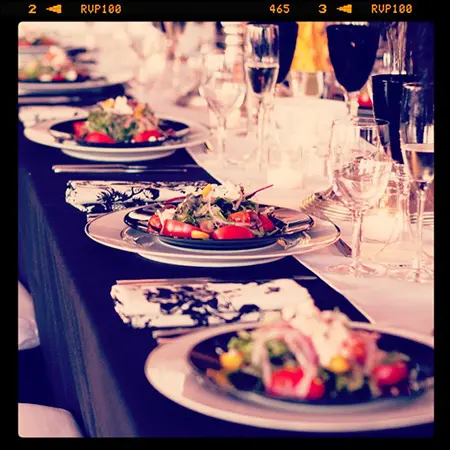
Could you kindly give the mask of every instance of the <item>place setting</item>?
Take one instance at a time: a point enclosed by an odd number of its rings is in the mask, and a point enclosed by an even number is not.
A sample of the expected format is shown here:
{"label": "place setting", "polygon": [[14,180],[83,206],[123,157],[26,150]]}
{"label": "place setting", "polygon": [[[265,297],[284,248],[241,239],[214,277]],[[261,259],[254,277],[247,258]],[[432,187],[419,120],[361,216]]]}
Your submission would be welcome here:
{"label": "place setting", "polygon": [[[61,373],[69,381],[55,380],[55,395],[66,408],[65,388],[89,437],[158,437],[169,431],[168,413],[181,435],[201,435],[203,426],[219,437],[223,423],[231,436],[285,436],[350,437],[364,432],[376,436],[428,432],[434,427],[434,320],[431,328],[434,302],[434,83],[429,70],[422,77],[408,58],[425,57],[415,48],[430,35],[427,26],[388,22],[136,22],[122,22],[104,28],[94,21],[88,28],[92,46],[76,45],[79,38],[61,40],[50,27],[19,34],[18,99],[40,99],[18,108],[24,137],[19,149],[19,263],[36,295],[44,352],[52,362],[60,354]],[[33,168],[37,157],[47,172]]]}

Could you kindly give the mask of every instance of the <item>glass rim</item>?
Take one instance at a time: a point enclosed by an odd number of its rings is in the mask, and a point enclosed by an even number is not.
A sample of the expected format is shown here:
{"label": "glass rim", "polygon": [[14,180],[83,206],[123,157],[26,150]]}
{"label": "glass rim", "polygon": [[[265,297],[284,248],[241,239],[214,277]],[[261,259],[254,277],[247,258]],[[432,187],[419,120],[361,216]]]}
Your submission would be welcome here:
{"label": "glass rim", "polygon": [[418,80],[414,81],[402,82],[402,88],[405,89],[412,88],[410,89],[416,88],[420,88],[426,90],[435,88],[434,87],[434,82],[425,82]]}
{"label": "glass rim", "polygon": [[366,128],[370,128],[382,126],[389,126],[390,122],[383,119],[372,118],[354,117],[349,118],[337,119],[332,121],[332,126],[339,125],[354,125],[362,129]]}
{"label": "glass rim", "polygon": [[251,27],[266,28],[270,28],[279,29],[279,27],[277,24],[259,23],[248,23],[247,22],[246,27]]}

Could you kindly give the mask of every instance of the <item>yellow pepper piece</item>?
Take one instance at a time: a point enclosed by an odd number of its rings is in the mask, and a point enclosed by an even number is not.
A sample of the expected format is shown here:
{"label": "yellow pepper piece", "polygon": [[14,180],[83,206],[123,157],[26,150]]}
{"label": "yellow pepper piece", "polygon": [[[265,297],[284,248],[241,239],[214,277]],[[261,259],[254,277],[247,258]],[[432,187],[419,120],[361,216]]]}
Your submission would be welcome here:
{"label": "yellow pepper piece", "polygon": [[113,108],[115,104],[115,100],[112,98],[110,98],[108,99],[103,102],[103,106],[107,107],[108,108]]}
{"label": "yellow pepper piece", "polygon": [[351,366],[348,360],[342,356],[340,355],[335,355],[331,360],[329,364],[328,369],[332,372],[339,374],[344,373],[350,370]]}
{"label": "yellow pepper piece", "polygon": [[139,103],[135,108],[134,113],[134,117],[139,119],[140,118],[143,116],[143,112],[145,108],[145,104]]}
{"label": "yellow pepper piece", "polygon": [[210,237],[208,233],[196,230],[193,230],[191,233],[191,238],[194,239],[209,239]]}
{"label": "yellow pepper piece", "polygon": [[205,197],[211,192],[212,188],[211,184],[209,184],[205,186],[201,192],[201,194],[204,198]]}
{"label": "yellow pepper piece", "polygon": [[244,355],[236,349],[232,349],[227,352],[221,354],[219,357],[220,362],[223,368],[228,371],[237,371],[242,365],[244,361]]}

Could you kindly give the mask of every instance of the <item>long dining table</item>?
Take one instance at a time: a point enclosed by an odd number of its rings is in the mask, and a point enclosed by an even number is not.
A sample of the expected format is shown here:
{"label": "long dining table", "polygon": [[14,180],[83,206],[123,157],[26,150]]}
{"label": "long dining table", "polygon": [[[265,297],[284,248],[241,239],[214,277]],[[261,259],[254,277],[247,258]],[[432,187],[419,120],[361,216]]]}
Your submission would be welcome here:
{"label": "long dining table", "polygon": [[[58,149],[35,144],[23,136],[23,125],[19,123],[18,136],[18,254],[19,276],[29,288],[34,299],[42,350],[56,405],[72,412],[87,436],[96,437],[329,437],[333,434],[303,433],[272,430],[237,424],[208,417],[178,405],[158,393],[147,380],[144,371],[144,364],[150,352],[158,345],[148,329],[135,329],[123,323],[114,309],[110,293],[112,285],[119,279],[197,278],[206,276],[229,280],[265,278],[272,279],[314,274],[292,256],[277,262],[254,266],[234,268],[215,268],[185,267],[154,262],[133,254],[106,247],[92,241],[84,232],[87,216],[64,201],[67,182],[74,179],[144,181],[198,181],[215,182],[214,178],[199,166],[191,168],[185,173],[107,174],[57,174],[52,172],[52,165],[83,163],[64,154]],[[300,282],[309,291],[320,309],[331,309],[337,307],[355,321],[367,322],[367,318],[344,297],[319,278]],[[371,436],[431,436],[434,428],[432,424],[393,430],[335,434],[342,437]],[[180,150],[171,156],[151,163],[155,167],[196,164],[185,150]]]}

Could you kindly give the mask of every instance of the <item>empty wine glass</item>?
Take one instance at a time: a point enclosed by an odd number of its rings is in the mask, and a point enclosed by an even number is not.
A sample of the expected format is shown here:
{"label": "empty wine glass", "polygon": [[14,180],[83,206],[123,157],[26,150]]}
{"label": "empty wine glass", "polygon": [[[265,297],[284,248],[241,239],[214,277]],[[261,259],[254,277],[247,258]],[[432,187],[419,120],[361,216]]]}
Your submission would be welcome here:
{"label": "empty wine glass", "polygon": [[267,171],[268,159],[268,152],[264,140],[266,122],[268,109],[274,100],[275,90],[279,69],[279,30],[277,25],[269,24],[251,24],[247,26],[245,44],[245,63],[247,83],[257,102],[257,140],[258,144],[257,163],[259,170],[263,175]]}
{"label": "empty wine glass", "polygon": [[351,211],[353,224],[352,247],[352,253],[353,263],[329,267],[329,271],[344,274],[353,273],[356,277],[373,276],[379,276],[386,272],[385,268],[370,267],[360,262],[360,251],[363,216],[368,209],[375,205],[385,192],[391,175],[392,163],[384,148],[388,140],[389,134],[388,122],[375,119],[351,118],[333,121],[330,143],[329,171],[334,191],[340,199]]}
{"label": "empty wine glass", "polygon": [[434,179],[434,83],[409,82],[403,84],[402,99],[400,117],[400,144],[406,171],[416,186],[417,204],[416,235],[415,233],[416,251],[412,269],[396,271],[392,273],[398,278],[414,282],[424,283],[432,281],[434,277],[433,270],[423,266],[424,257],[422,236],[424,211],[427,190]]}
{"label": "empty wine glass", "polygon": [[217,119],[217,157],[216,161],[220,166],[224,161],[226,130],[226,122],[227,118],[233,111],[241,106],[244,100],[246,91],[246,86],[242,80],[242,65],[239,67],[236,63],[236,58],[230,57],[229,53],[221,51],[216,51],[207,55],[205,59],[203,73],[199,90],[211,110],[215,115]]}

